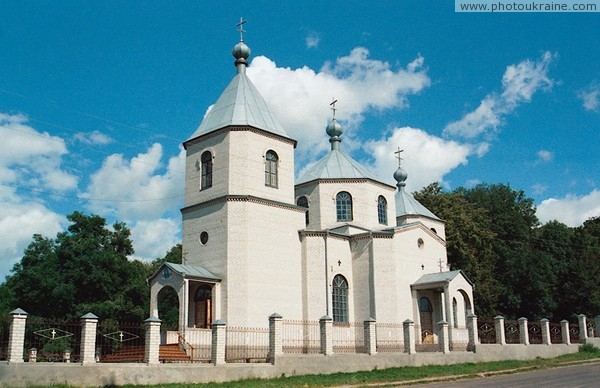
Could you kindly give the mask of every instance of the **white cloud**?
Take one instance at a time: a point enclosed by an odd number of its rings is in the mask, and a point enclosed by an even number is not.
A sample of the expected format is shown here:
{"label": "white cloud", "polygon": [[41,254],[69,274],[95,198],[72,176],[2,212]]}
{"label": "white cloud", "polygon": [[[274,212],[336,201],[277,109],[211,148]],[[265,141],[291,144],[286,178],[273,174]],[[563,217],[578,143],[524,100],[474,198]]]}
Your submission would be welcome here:
{"label": "white cloud", "polygon": [[502,123],[503,118],[514,111],[520,104],[531,101],[533,94],[539,90],[546,90],[552,87],[554,81],[548,77],[548,71],[553,55],[546,51],[538,61],[525,60],[515,65],[508,66],[502,78],[502,93],[498,95],[493,93],[486,96],[475,110],[466,114],[462,119],[448,124],[444,130],[444,134],[472,138],[481,135],[492,135]]}
{"label": "white cloud", "polygon": [[306,40],[306,44],[307,48],[317,48],[320,42],[320,37],[318,33],[314,32],[311,32],[307,35]]}
{"label": "white cloud", "polygon": [[91,145],[104,145],[112,143],[113,139],[107,135],[97,130],[90,132],[79,132],[74,135],[74,139],[84,144]]}
{"label": "white cloud", "polygon": [[586,89],[582,90],[578,93],[578,97],[583,101],[583,105],[586,110],[593,111],[600,111],[600,83],[594,83],[587,87]]}
{"label": "white cloud", "polygon": [[161,145],[155,142],[146,153],[141,153],[129,160],[125,160],[121,154],[112,154],[106,158],[101,168],[91,176],[87,191],[80,196],[89,200],[88,208],[91,212],[99,214],[111,214],[125,220],[149,220],[159,218],[167,211],[176,207],[182,200],[184,180],[185,152],[182,148],[178,156],[170,158],[163,174],[159,173],[163,154]]}
{"label": "white cloud", "polygon": [[0,200],[0,283],[12,268],[22,257],[24,249],[31,243],[33,234],[40,234],[53,239],[57,233],[63,230],[63,226],[66,222],[65,217],[57,214],[47,208],[42,204],[35,202],[21,202],[17,199],[9,200],[6,199]]}
{"label": "white cloud", "polygon": [[584,221],[592,217],[600,216],[600,190],[595,190],[584,196],[569,195],[560,199],[550,198],[543,201],[537,207],[537,215],[541,222],[545,223],[552,220],[557,220],[571,227],[576,227],[582,225]]}
{"label": "white cloud", "polygon": [[551,152],[547,150],[539,150],[537,153],[537,162],[540,163],[547,163],[553,160],[554,156],[555,155]]}
{"label": "white cloud", "polygon": [[476,150],[469,145],[447,140],[431,135],[420,129],[407,127],[392,129],[390,136],[377,141],[371,141],[365,144],[365,148],[371,153],[375,160],[372,167],[378,174],[381,179],[392,184],[396,183],[393,179],[393,174],[399,164],[394,153],[398,147],[404,149],[402,166],[408,172],[407,187],[410,191],[417,190],[433,182],[443,181],[443,176],[460,165],[467,163],[467,156]]}
{"label": "white cloud", "polygon": [[139,258],[143,260],[152,260],[159,257],[163,257],[174,245],[181,242],[179,234],[180,232],[180,221],[167,218],[162,218],[145,221],[139,221],[131,228],[132,234],[132,240],[134,244],[135,258]]}
{"label": "white cloud", "polygon": [[493,96],[487,96],[475,110],[466,114],[461,120],[452,123],[446,126],[444,133],[452,135],[456,135],[468,138],[473,138],[491,129],[496,129],[500,124],[500,118],[497,111],[497,98]]}
{"label": "white cloud", "polygon": [[64,192],[75,189],[77,185],[77,177],[61,169],[62,156],[68,153],[65,142],[62,138],[37,131],[27,124],[28,120],[26,116],[18,114],[14,115],[0,113],[0,164],[0,183],[22,186],[24,185],[37,190],[47,189],[58,192]]}
{"label": "white cloud", "polygon": [[290,136],[298,141],[298,157],[301,161],[313,158],[328,147],[328,143],[324,141],[327,122],[331,118],[330,103],[335,96],[338,101],[336,117],[346,124],[345,139],[350,140],[353,132],[362,121],[364,114],[370,110],[382,110],[407,107],[407,95],[418,93],[430,84],[430,80],[423,66],[423,58],[419,56],[405,68],[393,69],[390,63],[369,58],[369,53],[367,49],[359,47],[352,50],[348,56],[341,57],[332,63],[327,63],[318,71],[305,67],[294,69],[277,67],[274,62],[263,56],[254,58],[248,70],[248,74],[263,96]]}
{"label": "white cloud", "polygon": [[38,131],[28,124],[28,119],[25,115],[0,113],[0,194],[0,279],[7,275],[14,264],[20,260],[24,250],[32,240],[33,234],[40,234],[52,238],[63,229],[66,219],[48,208],[41,200],[35,199],[38,191],[47,191],[64,193],[77,188],[77,177],[62,170],[62,157],[68,153],[65,142],[62,138]]}

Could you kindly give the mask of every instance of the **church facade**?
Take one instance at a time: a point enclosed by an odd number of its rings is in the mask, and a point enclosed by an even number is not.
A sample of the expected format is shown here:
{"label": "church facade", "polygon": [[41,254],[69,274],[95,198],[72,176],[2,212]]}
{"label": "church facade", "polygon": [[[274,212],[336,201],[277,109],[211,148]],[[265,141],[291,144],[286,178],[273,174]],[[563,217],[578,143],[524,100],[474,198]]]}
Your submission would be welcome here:
{"label": "church facade", "polygon": [[435,333],[435,323],[447,321],[451,340],[464,341],[466,337],[466,315],[474,312],[472,284],[459,270],[448,271],[444,222],[423,206],[404,188],[407,174],[400,165],[393,175],[397,183],[395,187],[382,181],[342,149],[342,125],[333,118],[325,130],[330,142],[330,152],[295,180],[294,152],[297,142],[288,135],[246,74],[250,48],[241,40],[234,48],[236,74],[197,129],[183,144],[186,152],[185,204],[182,210],[183,264],[165,263],[149,280],[151,291],[151,315],[160,317],[157,299],[162,288],[173,287],[179,296],[179,333],[190,338],[195,330],[207,329],[216,319],[237,327],[265,327],[269,315],[277,313],[290,320],[316,321],[325,316],[332,318],[334,325],[374,318],[377,322],[400,323],[408,319],[415,321],[422,342]]}

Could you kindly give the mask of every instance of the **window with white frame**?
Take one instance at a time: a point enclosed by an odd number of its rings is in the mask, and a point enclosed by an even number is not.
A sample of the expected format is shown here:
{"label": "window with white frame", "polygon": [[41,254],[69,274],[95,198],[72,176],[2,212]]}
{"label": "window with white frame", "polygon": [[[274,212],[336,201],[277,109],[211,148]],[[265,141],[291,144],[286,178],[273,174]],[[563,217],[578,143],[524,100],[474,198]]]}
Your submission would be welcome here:
{"label": "window with white frame", "polygon": [[201,156],[201,190],[207,189],[212,187],[212,183],[213,161],[212,155],[210,151],[205,151]]}
{"label": "window with white frame", "polygon": [[333,321],[336,322],[344,323],[348,322],[348,283],[345,277],[341,275],[336,275],[333,280],[332,291],[332,299]]}
{"label": "window with white frame", "polygon": [[274,151],[270,150],[265,154],[265,185],[272,187],[278,187],[278,155]]}
{"label": "window with white frame", "polygon": [[349,193],[344,191],[337,194],[336,197],[336,205],[337,221],[339,222],[348,221],[352,221],[353,219],[352,197]]}
{"label": "window with white frame", "polygon": [[378,220],[379,224],[387,225],[387,202],[385,198],[386,197],[380,196],[378,198],[378,208],[377,206],[378,212]]}

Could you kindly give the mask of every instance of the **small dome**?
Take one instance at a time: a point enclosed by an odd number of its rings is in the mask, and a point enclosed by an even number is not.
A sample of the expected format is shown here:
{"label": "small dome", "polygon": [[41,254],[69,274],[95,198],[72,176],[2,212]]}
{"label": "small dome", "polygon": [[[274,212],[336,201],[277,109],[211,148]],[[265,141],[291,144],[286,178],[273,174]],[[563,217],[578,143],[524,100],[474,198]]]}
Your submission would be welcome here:
{"label": "small dome", "polygon": [[334,119],[327,125],[326,132],[330,137],[338,137],[343,133],[343,129],[341,125]]}
{"label": "small dome", "polygon": [[242,59],[246,60],[251,54],[251,51],[249,47],[242,41],[239,42],[239,43],[235,45],[232,51],[232,55],[237,59]]}
{"label": "small dome", "polygon": [[396,181],[400,184],[404,185],[406,180],[408,176],[407,172],[401,167],[397,167],[399,168],[394,172],[393,176]]}

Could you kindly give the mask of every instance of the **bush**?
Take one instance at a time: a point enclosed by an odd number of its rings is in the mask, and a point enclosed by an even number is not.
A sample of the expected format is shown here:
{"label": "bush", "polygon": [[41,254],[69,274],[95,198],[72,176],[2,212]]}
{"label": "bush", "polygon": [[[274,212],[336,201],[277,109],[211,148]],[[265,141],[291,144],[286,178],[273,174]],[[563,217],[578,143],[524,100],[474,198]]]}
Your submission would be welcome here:
{"label": "bush", "polygon": [[588,343],[579,346],[579,352],[594,353],[600,353],[600,348],[594,346],[593,344]]}

